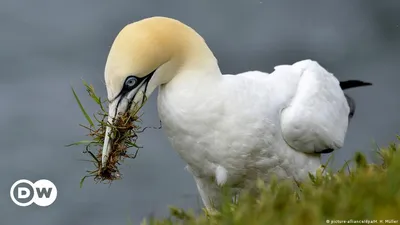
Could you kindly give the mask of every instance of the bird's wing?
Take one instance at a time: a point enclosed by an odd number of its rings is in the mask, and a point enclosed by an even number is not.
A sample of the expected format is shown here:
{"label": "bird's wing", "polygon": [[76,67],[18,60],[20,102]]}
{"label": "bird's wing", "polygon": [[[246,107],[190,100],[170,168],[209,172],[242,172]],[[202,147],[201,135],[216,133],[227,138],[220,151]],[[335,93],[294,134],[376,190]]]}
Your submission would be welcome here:
{"label": "bird's wing", "polygon": [[347,129],[348,125],[348,118],[350,109],[345,96],[341,88],[338,80],[315,61],[305,60],[293,64],[294,69],[298,70],[301,74],[295,94],[287,107],[282,110],[281,115],[281,124],[282,134],[287,144],[297,151],[308,153],[326,153],[342,147]]}

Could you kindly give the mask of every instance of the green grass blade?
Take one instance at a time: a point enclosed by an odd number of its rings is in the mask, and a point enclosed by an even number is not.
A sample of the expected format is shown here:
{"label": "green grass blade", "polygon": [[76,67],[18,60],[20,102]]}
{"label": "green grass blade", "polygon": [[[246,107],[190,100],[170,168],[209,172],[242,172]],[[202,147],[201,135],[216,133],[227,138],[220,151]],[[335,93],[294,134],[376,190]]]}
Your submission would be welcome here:
{"label": "green grass blade", "polygon": [[87,145],[95,142],[88,140],[83,140],[81,141],[80,141],[66,145],[64,146],[67,147],[78,145]]}
{"label": "green grass blade", "polygon": [[87,177],[91,177],[88,175],[84,176],[80,181],[80,188],[84,187],[83,186],[83,183]]}
{"label": "green grass blade", "polygon": [[93,126],[94,128],[94,124],[90,117],[87,113],[82,104],[73,88],[74,87],[71,87],[72,91],[77,102],[80,108],[86,119],[92,128]]}
{"label": "green grass blade", "polygon": [[82,80],[83,83],[86,88],[87,91],[90,97],[99,105],[101,105],[101,101],[99,97],[96,94],[92,85],[89,85],[86,81]]}

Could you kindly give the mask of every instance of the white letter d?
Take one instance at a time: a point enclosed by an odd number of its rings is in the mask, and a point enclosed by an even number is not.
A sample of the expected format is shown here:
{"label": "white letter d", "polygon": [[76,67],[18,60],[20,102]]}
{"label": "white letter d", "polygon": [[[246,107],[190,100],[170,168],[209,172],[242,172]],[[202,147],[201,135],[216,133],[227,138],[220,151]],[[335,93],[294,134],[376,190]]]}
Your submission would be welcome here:
{"label": "white letter d", "polygon": [[30,190],[28,188],[24,187],[18,187],[18,198],[22,199],[27,198],[30,196]]}

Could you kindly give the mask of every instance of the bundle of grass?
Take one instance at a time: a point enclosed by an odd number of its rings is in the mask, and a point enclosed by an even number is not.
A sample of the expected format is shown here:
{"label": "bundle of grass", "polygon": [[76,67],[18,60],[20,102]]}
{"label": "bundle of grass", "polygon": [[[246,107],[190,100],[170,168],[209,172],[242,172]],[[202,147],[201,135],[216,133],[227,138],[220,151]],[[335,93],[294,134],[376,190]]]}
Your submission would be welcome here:
{"label": "bundle of grass", "polygon": [[[108,122],[108,112],[104,106],[108,101],[102,101],[100,97],[96,95],[93,86],[83,81],[83,83],[89,95],[92,99],[100,108],[93,116],[93,120],[89,115],[84,108],[74,89],[72,88],[73,94],[79,106],[89,125],[84,125],[80,124],[80,126],[86,129],[91,140],[84,140],[69,145],[67,146],[82,145],[86,146],[83,153],[88,154],[91,158],[90,162],[94,163],[95,169],[87,171],[88,174],[81,179],[80,186],[82,186],[84,181],[87,177],[94,177],[95,182],[111,182],[122,177],[118,167],[125,158],[136,158],[139,149],[141,148],[136,143],[138,136],[137,134],[145,131],[140,126],[141,121],[138,112],[143,104],[140,106],[134,107],[134,111],[130,113],[120,114],[118,118],[112,123]],[[107,127],[111,127],[110,138],[111,141],[110,146],[111,150],[107,162],[105,166],[102,166],[102,151]],[[134,148],[135,152],[132,154],[127,153],[129,148]],[[97,121],[96,125],[93,121]]]}

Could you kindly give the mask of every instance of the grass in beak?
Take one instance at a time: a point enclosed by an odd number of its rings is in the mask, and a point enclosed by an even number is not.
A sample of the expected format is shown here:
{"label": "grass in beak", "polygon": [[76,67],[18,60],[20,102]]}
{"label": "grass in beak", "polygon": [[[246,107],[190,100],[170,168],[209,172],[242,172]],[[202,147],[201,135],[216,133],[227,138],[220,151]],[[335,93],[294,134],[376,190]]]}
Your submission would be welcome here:
{"label": "grass in beak", "polygon": [[[131,113],[120,114],[118,118],[112,124],[107,121],[108,113],[104,104],[108,105],[107,101],[103,101],[96,94],[93,86],[83,81],[83,83],[89,95],[92,99],[100,108],[91,118],[82,105],[82,104],[74,89],[71,87],[74,96],[82,112],[88,123],[88,125],[79,125],[88,131],[87,137],[88,136],[90,140],[85,140],[73,143],[66,146],[83,145],[85,148],[83,152],[91,157],[88,161],[92,162],[95,168],[86,172],[89,173],[81,179],[80,186],[82,187],[84,180],[88,177],[93,177],[96,182],[111,181],[122,178],[118,167],[125,158],[136,158],[139,149],[142,148],[135,144],[138,138],[137,134],[143,132],[146,128],[142,129],[139,124],[141,123],[140,116],[142,115],[137,115],[144,103],[140,106],[136,106]],[[111,149],[106,166],[102,168],[102,149],[105,137],[106,130],[107,126],[111,128],[110,139],[110,143]],[[133,148],[135,149],[133,154],[128,153],[128,149]]]}

